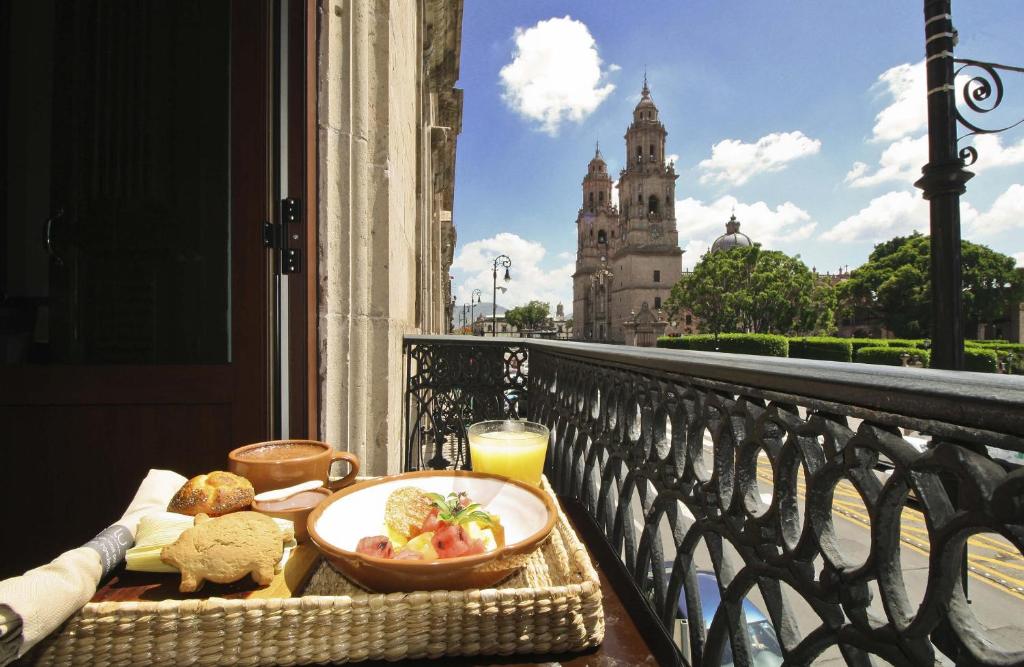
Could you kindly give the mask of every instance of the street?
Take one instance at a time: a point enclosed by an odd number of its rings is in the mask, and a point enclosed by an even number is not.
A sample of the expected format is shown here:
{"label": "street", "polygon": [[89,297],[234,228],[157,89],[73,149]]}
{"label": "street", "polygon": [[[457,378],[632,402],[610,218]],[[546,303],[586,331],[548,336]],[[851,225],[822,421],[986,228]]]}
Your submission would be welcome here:
{"label": "street", "polygon": [[[968,541],[968,595],[979,633],[1004,650],[1024,650],[1024,556],[1002,536],[994,533],[973,535]],[[835,488],[833,504],[834,524],[841,551],[853,562],[862,563],[870,551],[870,516],[860,495],[850,481],[842,480]],[[924,515],[915,507],[907,505],[902,512],[900,532],[901,548],[900,556],[908,599],[913,606],[919,605],[925,591],[928,571],[929,543]],[[784,586],[784,593],[796,618],[802,637],[806,635],[820,624],[818,617],[794,591]],[[771,501],[773,490],[773,471],[767,456],[762,453],[758,462],[759,491],[766,506]],[[815,661],[816,665],[845,665],[838,648],[832,647]],[[870,611],[883,622],[886,618],[877,586],[873,585]],[[713,571],[711,559],[703,543],[697,548],[696,559],[699,570]],[[660,538],[668,560],[674,556],[671,537],[663,527]],[[797,489],[801,518],[804,512],[805,490],[802,474],[798,478]],[[767,609],[756,587],[748,597],[759,609]],[[738,554],[726,546],[726,556],[737,570],[741,565]],[[705,460],[711,461],[711,442],[709,436],[705,441]],[[815,563],[815,571],[820,573],[823,563],[820,556]],[[950,664],[939,655],[939,664]],[[885,664],[881,659],[875,658],[875,664]],[[638,536],[642,525],[636,524]],[[639,503],[633,502],[634,511]]]}

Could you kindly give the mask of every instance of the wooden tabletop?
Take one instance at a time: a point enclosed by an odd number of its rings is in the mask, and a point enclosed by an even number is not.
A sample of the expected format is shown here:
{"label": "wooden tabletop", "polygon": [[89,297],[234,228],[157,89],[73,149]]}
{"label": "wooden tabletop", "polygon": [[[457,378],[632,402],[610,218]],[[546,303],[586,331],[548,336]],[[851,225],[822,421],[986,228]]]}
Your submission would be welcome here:
{"label": "wooden tabletop", "polygon": [[559,665],[566,667],[610,667],[676,665],[679,661],[668,637],[649,613],[639,593],[631,583],[624,567],[608,546],[584,508],[575,499],[560,497],[560,502],[566,515],[583,541],[597,569],[601,585],[605,620],[605,638],[600,646],[580,652],[551,654],[518,654],[510,656],[477,656],[461,658],[447,657],[431,660],[402,661],[398,662],[370,661],[359,663],[368,667],[398,666],[414,662],[418,665],[463,667],[512,666],[517,667]]}

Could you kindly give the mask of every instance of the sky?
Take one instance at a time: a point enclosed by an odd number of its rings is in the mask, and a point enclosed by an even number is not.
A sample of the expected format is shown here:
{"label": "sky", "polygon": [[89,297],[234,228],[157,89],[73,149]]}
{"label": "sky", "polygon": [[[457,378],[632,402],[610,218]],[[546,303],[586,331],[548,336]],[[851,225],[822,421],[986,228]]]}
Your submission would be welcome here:
{"label": "sky", "polygon": [[[598,140],[613,179],[624,165],[624,136],[646,75],[667,134],[666,152],[676,163],[676,216],[685,269],[693,267],[735,210],[742,231],[767,248],[786,251],[823,273],[864,264],[875,243],[928,228],[928,205],[913,185],[927,159],[922,0],[732,0],[648,0],[642,3],[601,0],[465,0],[459,86],[464,90],[463,124],[457,147],[454,221],[458,238],[452,273],[457,304],[467,303],[475,287],[490,301],[492,259],[503,252],[512,259],[508,291],[496,300],[505,307],[538,299],[571,311],[576,245],[575,219],[582,199],[581,182]],[[959,145],[975,145],[979,155],[961,205],[962,237],[1012,256],[1024,266],[1024,124],[1006,133],[965,138]],[[955,56],[1024,67],[1024,2],[1016,0],[955,1],[952,12],[959,39]],[[1004,73],[1005,98],[996,111],[970,119],[994,128],[1024,119],[1024,74]]]}

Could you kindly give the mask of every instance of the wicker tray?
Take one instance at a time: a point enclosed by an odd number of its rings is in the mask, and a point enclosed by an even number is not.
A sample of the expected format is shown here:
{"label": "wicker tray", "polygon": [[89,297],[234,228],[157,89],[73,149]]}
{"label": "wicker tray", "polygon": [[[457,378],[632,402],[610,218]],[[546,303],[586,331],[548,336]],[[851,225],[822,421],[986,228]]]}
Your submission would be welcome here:
{"label": "wicker tray", "polygon": [[[364,592],[323,562],[299,598],[243,600],[212,599],[156,602],[105,602],[88,604],[33,652],[39,665],[160,665],[213,664],[282,665],[486,654],[541,653],[575,651],[600,643],[605,632],[599,579],[580,540],[559,507],[559,517],[551,536],[529,559],[524,569],[495,589],[379,594]],[[552,493],[545,479],[543,488]]]}

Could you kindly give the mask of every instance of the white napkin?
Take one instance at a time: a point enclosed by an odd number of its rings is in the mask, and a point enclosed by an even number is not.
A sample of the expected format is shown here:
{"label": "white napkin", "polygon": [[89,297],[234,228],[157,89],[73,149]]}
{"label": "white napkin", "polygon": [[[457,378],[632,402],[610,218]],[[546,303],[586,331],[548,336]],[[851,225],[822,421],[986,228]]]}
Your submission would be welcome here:
{"label": "white napkin", "polygon": [[125,551],[133,545],[136,528],[141,517],[151,512],[164,510],[172,497],[188,480],[173,471],[151,469],[122,518],[103,531],[86,545],[64,553],[48,564],[29,571],[23,575],[0,581],[0,665],[5,665],[23,655],[90,600],[102,578],[123,560]]}

